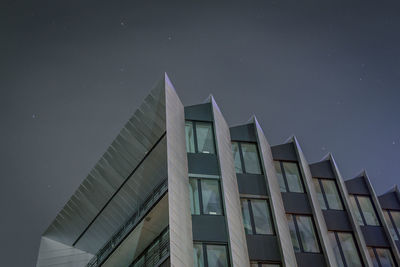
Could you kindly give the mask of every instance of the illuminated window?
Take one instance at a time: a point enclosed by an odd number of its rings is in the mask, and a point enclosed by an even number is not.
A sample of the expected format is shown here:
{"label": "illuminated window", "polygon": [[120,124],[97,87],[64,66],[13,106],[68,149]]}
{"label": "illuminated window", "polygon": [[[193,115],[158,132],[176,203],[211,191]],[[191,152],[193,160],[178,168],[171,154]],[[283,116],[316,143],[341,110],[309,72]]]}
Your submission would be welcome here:
{"label": "illuminated window", "polygon": [[188,153],[201,153],[214,154],[215,152],[214,135],[213,130],[212,123],[208,122],[192,121],[185,121],[186,148]]}
{"label": "illuminated window", "polygon": [[215,179],[203,179],[189,178],[189,190],[191,211],[192,215],[198,215],[202,214],[213,215],[222,215],[222,207],[219,181]]}

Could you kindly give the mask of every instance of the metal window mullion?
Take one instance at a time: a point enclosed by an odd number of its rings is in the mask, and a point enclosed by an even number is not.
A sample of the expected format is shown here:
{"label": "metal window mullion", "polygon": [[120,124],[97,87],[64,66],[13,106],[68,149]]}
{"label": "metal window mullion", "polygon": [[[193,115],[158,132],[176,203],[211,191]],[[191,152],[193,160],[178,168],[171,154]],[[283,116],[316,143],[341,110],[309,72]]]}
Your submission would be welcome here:
{"label": "metal window mullion", "polygon": [[382,265],[380,261],[380,259],[376,251],[376,248],[375,247],[371,247],[375,256],[377,262],[380,267],[382,267]]}
{"label": "metal window mullion", "polygon": [[247,173],[246,170],[246,166],[245,168],[243,153],[241,145],[241,142],[237,142],[239,151],[240,158],[242,167],[242,172],[243,174]]}
{"label": "metal window mullion", "polygon": [[327,199],[326,195],[321,179],[319,179],[317,178],[319,186],[320,186],[321,192],[323,196],[323,198],[325,202],[327,209],[330,210],[329,204]]}
{"label": "metal window mullion", "polygon": [[393,229],[394,227],[395,233],[396,233],[399,240],[400,240],[400,234],[398,230],[394,220],[391,214],[391,211],[389,210],[387,210],[387,212],[389,216]]}
{"label": "metal window mullion", "polygon": [[299,165],[298,161],[296,162],[295,162],[297,167],[299,176],[300,182],[302,186],[302,190],[303,192],[301,193],[305,193],[307,192],[306,190],[305,183],[303,179],[304,179],[303,176],[302,171]]}
{"label": "metal window mullion", "polygon": [[363,210],[362,210],[358,200],[358,196],[356,195],[354,195],[354,198],[356,203],[359,210],[359,212],[363,221],[364,225],[367,226],[366,220],[363,213]]}
{"label": "metal window mullion", "polygon": [[305,252],[303,247],[302,240],[300,234],[299,228],[297,223],[297,219],[295,214],[292,214],[296,232],[296,234],[300,248],[301,253],[302,252]]}
{"label": "metal window mullion", "polygon": [[196,179],[198,187],[198,189],[199,195],[198,193],[199,199],[200,215],[204,215],[203,204],[202,194],[201,179]]}
{"label": "metal window mullion", "polygon": [[251,201],[250,199],[247,199],[248,208],[249,208],[250,221],[252,229],[252,233],[253,235],[256,234],[255,222],[254,221],[254,216],[252,208]]}
{"label": "metal window mullion", "polygon": [[283,165],[283,162],[281,161],[279,161],[281,169],[282,174],[286,189],[286,192],[290,192],[289,189],[289,188],[286,175]]}
{"label": "metal window mullion", "polygon": [[339,248],[340,256],[341,254],[342,262],[343,262],[345,267],[347,267],[348,266],[345,258],[343,250],[342,245],[338,236],[338,233],[334,231],[333,233],[334,233],[337,244]]}
{"label": "metal window mullion", "polygon": [[204,265],[204,267],[209,267],[208,262],[207,248],[206,247],[207,245],[206,244],[202,244],[203,248]]}
{"label": "metal window mullion", "polygon": [[199,153],[198,150],[197,134],[197,130],[195,121],[190,121],[192,122],[193,132],[194,143],[195,149],[195,153]]}

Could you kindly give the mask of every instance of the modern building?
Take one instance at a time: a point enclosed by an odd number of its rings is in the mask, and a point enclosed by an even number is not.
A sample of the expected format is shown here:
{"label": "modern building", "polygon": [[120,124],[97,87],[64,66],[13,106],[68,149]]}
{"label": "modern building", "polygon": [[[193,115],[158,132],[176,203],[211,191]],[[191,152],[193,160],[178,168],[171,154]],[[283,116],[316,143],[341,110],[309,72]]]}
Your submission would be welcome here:
{"label": "modern building", "polygon": [[353,179],[344,181],[332,155],[328,155],[319,162],[309,164],[295,136],[283,144],[271,146],[255,117],[240,125],[229,127],[213,97],[209,97],[205,103],[184,107],[166,74],[156,85],[42,236],[37,263],[37,267],[84,267],[197,266],[213,267],[286,266],[290,267],[331,266],[357,267],[362,266],[400,266],[400,194],[397,187],[379,197],[375,194],[365,171]]}

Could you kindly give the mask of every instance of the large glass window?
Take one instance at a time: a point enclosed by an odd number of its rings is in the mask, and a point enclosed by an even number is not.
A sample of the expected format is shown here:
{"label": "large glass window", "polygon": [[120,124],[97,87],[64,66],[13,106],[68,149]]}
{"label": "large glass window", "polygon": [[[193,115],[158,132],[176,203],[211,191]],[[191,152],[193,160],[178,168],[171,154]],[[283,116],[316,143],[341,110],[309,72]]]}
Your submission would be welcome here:
{"label": "large glass window", "polygon": [[375,209],[369,196],[354,195],[350,195],[350,202],[352,206],[357,222],[361,225],[379,226],[380,224],[379,220],[376,213]]}
{"label": "large glass window", "polygon": [[304,190],[300,173],[300,170],[298,164],[299,163],[293,162],[275,161],[275,166],[278,178],[278,181],[280,185],[281,192],[289,192],[304,193]]}
{"label": "large glass window", "polygon": [[296,215],[292,214],[286,214],[287,218],[291,237],[293,245],[295,252],[307,252],[318,253],[320,252],[319,245],[313,221],[311,216]]}
{"label": "large glass window", "polygon": [[227,245],[217,244],[194,243],[194,267],[229,267],[228,260],[228,252]]}
{"label": "large glass window", "polygon": [[189,186],[190,202],[192,215],[198,215],[202,214],[211,215],[222,215],[222,207],[219,181],[215,179],[203,179],[189,178]]}
{"label": "large glass window", "polygon": [[256,143],[240,142],[232,142],[232,148],[234,159],[236,172],[239,173],[258,174],[262,174],[260,160],[258,151]]}
{"label": "large glass window", "polygon": [[343,207],[341,199],[339,195],[339,194],[335,180],[325,179],[314,178],[313,180],[317,194],[318,199],[321,207],[324,210],[330,209],[333,210],[343,210]]}
{"label": "large glass window", "polygon": [[242,210],[244,227],[247,234],[274,234],[269,204],[268,204],[267,200],[263,199],[241,199]]}
{"label": "large glass window", "polygon": [[342,232],[329,232],[329,238],[331,243],[334,250],[335,256],[339,267],[344,267],[349,266],[356,267],[363,266],[361,261],[357,247],[353,237],[352,233]]}
{"label": "large glass window", "polygon": [[187,153],[203,153],[214,154],[215,152],[214,136],[213,131],[212,123],[208,122],[192,121],[186,121],[185,124],[186,143]]}
{"label": "large glass window", "polygon": [[374,267],[394,267],[396,266],[394,262],[392,254],[390,250],[385,248],[382,248],[368,247],[368,251],[372,261]]}
{"label": "large glass window", "polygon": [[389,230],[394,240],[400,240],[400,211],[390,210],[383,210],[385,218],[385,220],[389,228]]}

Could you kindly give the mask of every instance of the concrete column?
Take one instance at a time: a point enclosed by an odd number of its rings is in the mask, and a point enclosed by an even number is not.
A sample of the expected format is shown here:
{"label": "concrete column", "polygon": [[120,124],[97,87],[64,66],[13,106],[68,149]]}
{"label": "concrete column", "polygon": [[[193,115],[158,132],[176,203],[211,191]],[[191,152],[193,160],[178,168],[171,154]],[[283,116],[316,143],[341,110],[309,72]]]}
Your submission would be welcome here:
{"label": "concrete column", "polygon": [[276,175],[271,149],[262,129],[257,121],[256,117],[253,117],[253,121],[255,128],[261,155],[261,161],[263,166],[266,179],[267,191],[269,196],[272,216],[275,223],[277,239],[280,247],[282,259],[282,265],[288,267],[296,267],[297,264],[289,229],[287,222],[286,216],[277,176]]}
{"label": "concrete column", "polygon": [[231,146],[231,141],[229,128],[220,110],[213,97],[211,95],[209,100],[212,105],[213,114],[214,118],[214,122],[216,145],[221,174],[222,191],[225,207],[225,213],[230,244],[231,264],[235,267],[249,267],[250,265],[244,228],[240,202],[240,197],[237,182]]}
{"label": "concrete column", "polygon": [[185,137],[185,128],[184,108],[173,87],[166,74],[165,76],[166,113],[167,158],[168,178],[169,223],[170,235],[170,262],[172,267],[182,267],[193,266],[193,248],[192,225],[190,206],[188,179],[188,168]]}

